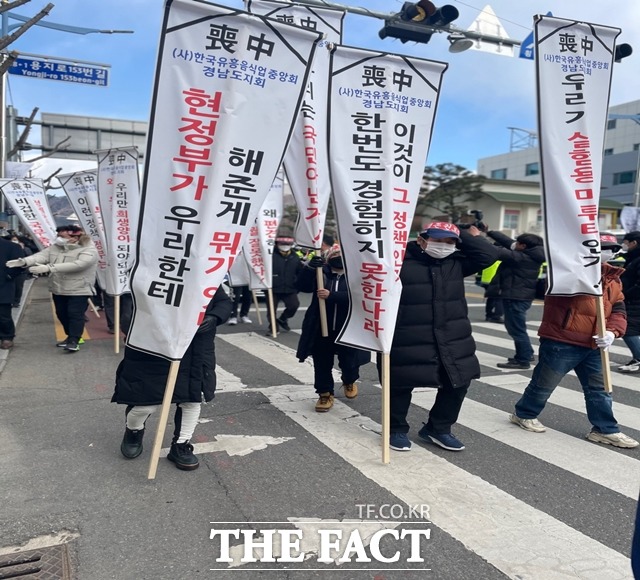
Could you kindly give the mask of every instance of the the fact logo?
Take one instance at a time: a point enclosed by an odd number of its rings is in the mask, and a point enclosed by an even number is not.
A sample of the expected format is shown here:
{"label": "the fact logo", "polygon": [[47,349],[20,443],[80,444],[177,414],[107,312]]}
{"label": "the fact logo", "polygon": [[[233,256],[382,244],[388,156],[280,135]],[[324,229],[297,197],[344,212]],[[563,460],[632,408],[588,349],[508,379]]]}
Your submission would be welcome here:
{"label": "the fact logo", "polygon": [[[407,564],[407,568],[418,566],[425,571],[423,552],[427,542],[431,537],[429,522],[422,518],[415,521],[396,521],[380,517],[381,513],[400,512],[398,508],[390,509],[385,503],[382,510],[379,505],[368,509],[358,506],[361,514],[367,513],[376,519],[359,519],[327,520],[311,518],[289,518],[283,522],[236,523],[230,527],[231,521],[211,528],[210,537],[217,553],[215,561],[219,564],[235,567],[258,562],[276,564],[271,569],[291,569],[291,565],[314,558],[318,564],[330,564],[359,563],[369,568],[376,563],[398,565]],[[425,513],[424,509],[413,511],[416,515]]]}

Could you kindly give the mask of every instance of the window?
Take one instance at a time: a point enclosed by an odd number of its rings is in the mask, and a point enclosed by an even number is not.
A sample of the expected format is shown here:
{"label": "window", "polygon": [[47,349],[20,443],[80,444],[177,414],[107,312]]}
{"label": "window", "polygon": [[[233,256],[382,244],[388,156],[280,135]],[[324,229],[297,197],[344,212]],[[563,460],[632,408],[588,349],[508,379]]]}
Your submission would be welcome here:
{"label": "window", "polygon": [[539,162],[534,162],[536,163],[532,163],[526,164],[525,169],[525,174],[526,176],[537,175],[539,174]]}
{"label": "window", "polygon": [[519,210],[513,210],[505,209],[504,212],[503,223],[502,228],[505,229],[514,229],[514,230],[518,229],[518,224],[519,220],[520,212]]}
{"label": "window", "polygon": [[614,148],[609,148],[604,150],[604,156],[608,156],[613,155],[614,150],[612,149]]}
{"label": "window", "polygon": [[491,171],[490,177],[493,179],[506,179],[507,177],[507,171],[506,167],[501,169],[496,169]]}
{"label": "window", "polygon": [[612,120],[608,120],[607,125],[607,130],[614,129],[616,128],[616,120],[614,119],[610,119]]}
{"label": "window", "polygon": [[636,171],[624,171],[626,172],[614,173],[613,176],[613,185],[629,184],[635,182]]}
{"label": "window", "polygon": [[637,151],[640,150],[640,143],[635,143],[633,146],[633,151]]}

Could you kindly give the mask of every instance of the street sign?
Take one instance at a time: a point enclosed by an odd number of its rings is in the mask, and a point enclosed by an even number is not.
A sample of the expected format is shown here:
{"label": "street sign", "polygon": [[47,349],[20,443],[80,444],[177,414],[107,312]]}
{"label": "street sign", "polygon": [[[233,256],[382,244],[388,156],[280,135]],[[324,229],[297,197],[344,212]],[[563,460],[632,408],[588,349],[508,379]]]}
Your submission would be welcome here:
{"label": "street sign", "polygon": [[19,55],[8,71],[11,74],[27,77],[52,80],[104,87],[108,87],[109,70],[108,66],[89,63],[58,60],[45,57],[39,57]]}

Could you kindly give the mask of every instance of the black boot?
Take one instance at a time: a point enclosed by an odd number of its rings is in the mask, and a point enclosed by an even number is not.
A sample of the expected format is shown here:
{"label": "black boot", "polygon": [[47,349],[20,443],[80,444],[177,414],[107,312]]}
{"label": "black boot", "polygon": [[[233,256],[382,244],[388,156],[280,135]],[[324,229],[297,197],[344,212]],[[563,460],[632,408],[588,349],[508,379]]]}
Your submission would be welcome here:
{"label": "black boot", "polygon": [[167,456],[167,459],[175,463],[177,468],[183,470],[196,470],[199,466],[199,462],[197,458],[193,453],[193,446],[187,441],[183,443],[172,443],[170,450]]}
{"label": "black boot", "polygon": [[137,457],[142,453],[143,449],[142,443],[144,434],[144,428],[139,430],[132,430],[128,428],[125,428],[125,433],[121,445],[121,452],[125,458],[132,459]]}

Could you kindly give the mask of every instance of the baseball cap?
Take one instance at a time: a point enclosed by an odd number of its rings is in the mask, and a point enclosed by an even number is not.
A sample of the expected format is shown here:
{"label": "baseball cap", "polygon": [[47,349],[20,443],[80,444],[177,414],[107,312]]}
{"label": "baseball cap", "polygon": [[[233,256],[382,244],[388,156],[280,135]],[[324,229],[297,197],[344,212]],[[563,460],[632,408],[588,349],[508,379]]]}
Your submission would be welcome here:
{"label": "baseball cap", "polygon": [[460,232],[458,227],[454,224],[447,222],[430,222],[424,231],[420,233],[420,236],[424,238],[432,238],[439,239],[452,237],[451,238],[460,239]]}

